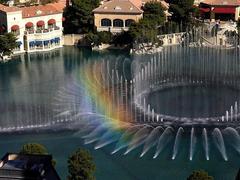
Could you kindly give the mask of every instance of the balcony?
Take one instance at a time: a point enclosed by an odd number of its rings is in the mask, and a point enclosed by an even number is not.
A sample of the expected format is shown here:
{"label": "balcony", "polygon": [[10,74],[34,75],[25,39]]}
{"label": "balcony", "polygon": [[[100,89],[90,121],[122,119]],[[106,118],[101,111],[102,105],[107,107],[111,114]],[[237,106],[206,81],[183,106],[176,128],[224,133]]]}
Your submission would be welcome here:
{"label": "balcony", "polygon": [[129,29],[129,27],[116,27],[104,26],[100,26],[102,27],[98,27],[97,30],[98,31],[109,31],[113,33],[119,33],[123,31],[128,31]]}
{"label": "balcony", "polygon": [[35,40],[42,40],[51,39],[57,36],[62,36],[62,32],[61,28],[57,27],[52,27],[54,28],[42,29],[44,30],[40,29],[36,30],[37,31],[31,30],[27,30],[23,33],[27,36],[27,38],[28,41]]}

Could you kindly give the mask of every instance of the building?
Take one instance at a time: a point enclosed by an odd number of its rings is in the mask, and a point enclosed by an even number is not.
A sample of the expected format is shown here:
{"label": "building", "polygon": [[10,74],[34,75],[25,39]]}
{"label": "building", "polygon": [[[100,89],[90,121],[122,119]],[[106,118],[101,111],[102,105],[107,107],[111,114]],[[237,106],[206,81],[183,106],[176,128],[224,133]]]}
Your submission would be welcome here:
{"label": "building", "polygon": [[57,48],[61,47],[63,43],[62,34],[62,25],[63,15],[62,17],[63,12],[64,4],[60,3],[50,3],[52,4],[34,6],[24,7],[7,6],[0,4],[0,33],[11,32],[15,34],[17,38],[18,48],[15,49],[14,53],[30,52],[39,51],[46,51]]}
{"label": "building", "polygon": [[199,5],[200,10],[202,18],[206,19],[210,19],[211,21],[220,20],[224,21],[233,20],[237,21],[239,19],[240,15],[240,0],[203,0]]}
{"label": "building", "polygon": [[133,22],[137,22],[141,19],[143,15],[143,11],[138,7],[134,5],[131,1],[127,0],[113,0],[105,2],[104,2],[97,8],[93,10],[95,26],[97,27],[97,31],[109,31],[113,33],[117,33],[122,31],[126,31],[130,28],[129,27]]}
{"label": "building", "polygon": [[52,165],[52,156],[50,155],[24,155],[12,153],[8,153],[1,159],[0,164],[0,180],[12,179],[17,180],[17,179],[34,180],[60,180],[60,178]]}
{"label": "building", "polygon": [[161,3],[165,10],[166,16],[167,17],[171,16],[172,15],[168,12],[169,6],[169,4],[164,1],[160,0],[112,0],[108,1],[106,0],[101,2],[103,3],[97,8],[93,10],[94,15],[95,25],[97,27],[97,31],[109,31],[113,33],[117,33],[122,31],[126,31],[128,30],[130,25],[134,22],[138,22],[143,16],[143,12],[140,8],[146,3],[152,1],[156,1]]}

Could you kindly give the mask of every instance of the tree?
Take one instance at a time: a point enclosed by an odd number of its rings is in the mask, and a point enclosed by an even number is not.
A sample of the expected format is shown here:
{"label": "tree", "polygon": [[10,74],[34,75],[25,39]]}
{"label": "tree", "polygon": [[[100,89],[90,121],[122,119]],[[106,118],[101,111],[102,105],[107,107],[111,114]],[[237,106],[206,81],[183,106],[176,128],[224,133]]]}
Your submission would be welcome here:
{"label": "tree", "polygon": [[237,27],[238,35],[240,35],[240,18],[237,22]]}
{"label": "tree", "polygon": [[67,7],[64,13],[64,18],[65,16],[66,20],[64,24],[65,33],[87,33],[91,31],[94,31],[94,20],[93,13],[92,11],[99,6],[100,3],[99,0],[73,0],[72,2],[72,6]]}
{"label": "tree", "polygon": [[239,170],[235,180],[240,180],[240,168]]}
{"label": "tree", "polygon": [[[49,154],[47,149],[42,144],[34,143],[26,143],[28,144],[24,144],[21,149],[20,152],[20,154],[30,154],[43,155],[47,155]],[[56,164],[56,160],[52,159],[52,165],[55,166]]]}
{"label": "tree", "polygon": [[151,1],[153,2],[147,2],[142,9],[143,9],[144,13],[143,19],[141,19],[138,23],[134,23],[130,26],[129,30],[129,34],[131,37],[131,38],[133,41],[137,41],[138,43],[151,42],[156,42],[157,38],[158,30],[158,26],[159,28],[163,24],[165,20],[165,16],[164,9],[161,4],[162,3]]}
{"label": "tree", "polygon": [[208,175],[208,173],[202,170],[197,170],[199,171],[193,171],[193,173],[186,179],[189,180],[213,180],[214,178],[213,177]]}
{"label": "tree", "polygon": [[155,42],[157,39],[157,29],[154,23],[151,21],[147,19],[142,19],[137,23],[135,23],[131,25],[129,29],[129,33],[133,40],[133,41],[137,41],[138,43]]}
{"label": "tree", "polygon": [[160,2],[147,2],[142,9],[143,9],[144,13],[144,19],[148,19],[151,22],[158,26],[159,25],[161,25],[165,20],[165,16],[164,9],[161,4]]}
{"label": "tree", "polygon": [[94,162],[93,164],[93,159],[89,152],[87,150],[79,149],[71,155],[68,160],[68,169],[69,173],[68,180],[94,180],[95,178],[93,174],[94,174],[96,168]]}
{"label": "tree", "polygon": [[89,43],[87,44],[96,45],[97,45],[97,46],[102,44],[103,43],[107,44],[111,43],[112,37],[113,36],[111,32],[107,31],[100,31],[102,32],[98,32],[94,33],[90,32],[85,36],[85,40]]}
{"label": "tree", "polygon": [[43,145],[36,143],[26,143],[28,144],[24,144],[21,149],[20,152],[22,154],[42,154],[40,155],[48,154],[47,150]]}
{"label": "tree", "polygon": [[195,7],[193,6],[194,0],[170,0],[170,6],[169,11],[172,12],[172,17],[171,17],[173,21],[177,22],[185,29],[189,26],[191,25],[192,21],[192,16],[197,14],[198,13]]}
{"label": "tree", "polygon": [[7,33],[3,35],[0,35],[0,59],[4,57],[3,56],[7,55],[11,55],[13,52],[13,51],[18,45],[16,41],[17,41],[17,39],[14,34],[10,33]]}

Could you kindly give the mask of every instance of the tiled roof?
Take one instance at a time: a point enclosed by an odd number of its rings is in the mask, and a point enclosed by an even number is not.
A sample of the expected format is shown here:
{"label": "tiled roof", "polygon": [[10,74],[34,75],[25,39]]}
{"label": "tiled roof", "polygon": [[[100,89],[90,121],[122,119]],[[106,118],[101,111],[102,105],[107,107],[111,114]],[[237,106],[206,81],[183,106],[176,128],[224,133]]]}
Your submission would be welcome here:
{"label": "tiled roof", "polygon": [[43,16],[53,14],[62,13],[63,11],[64,5],[61,3],[54,3],[50,4],[42,5],[26,7],[21,8],[22,12],[23,19],[24,18],[26,18],[38,16]]}
{"label": "tiled roof", "polygon": [[62,13],[65,6],[63,3],[50,3],[52,4],[40,5],[36,6],[22,7],[23,8],[15,7],[11,7],[0,4],[0,11],[7,12],[23,11],[22,12],[23,19],[24,18],[39,16],[43,16],[53,14]]}
{"label": "tiled roof", "polygon": [[11,12],[20,11],[20,9],[16,7],[11,7],[0,4],[0,11],[7,12]]}
{"label": "tiled roof", "polygon": [[225,6],[223,5],[227,6],[225,5],[230,6],[240,6],[240,0],[205,0],[201,3],[203,3],[211,5],[222,5]]}
{"label": "tiled roof", "polygon": [[106,2],[101,5],[97,8],[93,10],[93,12],[98,13],[117,13],[132,14],[141,14],[142,12],[142,10],[136,6],[131,2],[128,0],[112,0],[107,2]]}

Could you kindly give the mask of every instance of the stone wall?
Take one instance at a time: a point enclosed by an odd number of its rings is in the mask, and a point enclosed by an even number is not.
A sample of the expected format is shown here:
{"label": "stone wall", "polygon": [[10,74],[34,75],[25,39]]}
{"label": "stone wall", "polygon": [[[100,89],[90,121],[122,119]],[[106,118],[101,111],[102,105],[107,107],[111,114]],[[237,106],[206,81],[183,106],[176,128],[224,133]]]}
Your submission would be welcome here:
{"label": "stone wall", "polygon": [[69,46],[77,45],[79,41],[83,39],[84,36],[79,34],[68,34],[63,36],[64,42],[63,46],[64,45]]}

